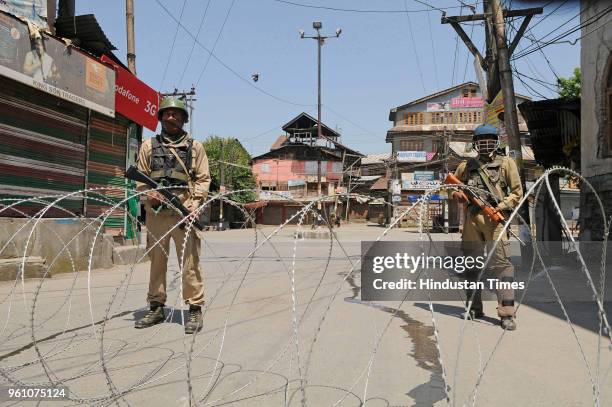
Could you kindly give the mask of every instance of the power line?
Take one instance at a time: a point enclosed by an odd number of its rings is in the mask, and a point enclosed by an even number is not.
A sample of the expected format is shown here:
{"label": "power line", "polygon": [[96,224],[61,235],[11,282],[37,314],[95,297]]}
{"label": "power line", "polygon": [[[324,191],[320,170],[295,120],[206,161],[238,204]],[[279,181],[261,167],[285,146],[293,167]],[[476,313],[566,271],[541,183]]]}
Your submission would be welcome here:
{"label": "power line", "polygon": [[156,2],[172,20],[176,22],[189,36],[195,40],[196,44],[208,53],[222,66],[242,81],[259,92],[280,102],[296,106],[305,106],[310,107],[310,104],[303,104],[297,103],[284,99],[264,90],[264,89],[254,85],[250,80],[242,76],[236,71],[217,56],[197,39],[191,31],[184,26],[164,5],[160,0],[156,0]]}
{"label": "power line", "polygon": [[[199,36],[202,28],[210,5],[212,0],[208,0],[204,11],[199,23],[198,30],[195,36],[197,39]],[[195,48],[196,42],[194,41],[191,48],[188,58],[181,75],[179,80],[179,84],[183,82],[182,81],[186,72],[188,66],[189,66],[193,52]]]}
{"label": "power line", "polygon": [[235,0],[232,1],[228,10],[225,17],[219,32],[213,45],[211,51],[201,72],[200,73],[196,82],[196,87],[198,86],[209,64],[211,58],[212,52],[214,52],[217,44],[222,34],[229,17],[232,9],[235,3]]}
{"label": "power line", "polygon": [[434,64],[434,70],[436,85],[436,89],[440,89],[438,73],[437,67],[436,54],[437,47],[435,47],[433,39],[433,35],[431,21],[430,14],[428,10],[427,17],[431,44],[432,56]]}
{"label": "power line", "polygon": [[177,37],[180,25],[180,21],[182,18],[186,3],[186,0],[184,0],[183,3],[177,23],[177,25],[173,39],[170,51],[162,77],[161,83],[160,84],[160,88],[163,88],[164,83],[169,65],[171,60]]}
{"label": "power line", "polygon": [[[559,40],[568,36],[596,22],[607,14],[612,11],[612,6],[610,6],[601,12],[591,17],[585,22],[567,30],[556,37],[547,42],[537,44],[536,48],[529,48],[525,51],[513,57],[513,60],[520,58],[542,49],[543,48],[550,45],[559,43]],[[545,37],[551,34],[549,32]]]}
{"label": "power line", "polygon": [[[409,31],[414,52],[418,71],[421,83],[423,90],[424,93],[426,93],[423,76],[422,70],[421,68],[419,55],[416,48],[416,44],[414,38],[410,17],[408,13],[406,13],[406,17],[408,22]],[[407,0],[404,0],[404,6],[407,11]]]}
{"label": "power line", "polygon": [[352,9],[340,8],[299,3],[297,2],[285,0],[273,0],[274,2],[305,8],[320,9],[339,12],[366,13],[417,13],[428,12],[432,10],[437,10],[441,11],[459,8],[462,6],[457,6],[441,8],[436,7],[421,1],[413,0],[428,7],[428,9],[412,10],[377,10],[371,9],[367,10],[361,9]]}
{"label": "power line", "polygon": [[358,124],[339,113],[330,107],[326,105],[322,105],[327,109],[330,110],[332,113],[351,124],[356,127],[370,134],[371,135],[376,136],[378,135],[374,132]]}

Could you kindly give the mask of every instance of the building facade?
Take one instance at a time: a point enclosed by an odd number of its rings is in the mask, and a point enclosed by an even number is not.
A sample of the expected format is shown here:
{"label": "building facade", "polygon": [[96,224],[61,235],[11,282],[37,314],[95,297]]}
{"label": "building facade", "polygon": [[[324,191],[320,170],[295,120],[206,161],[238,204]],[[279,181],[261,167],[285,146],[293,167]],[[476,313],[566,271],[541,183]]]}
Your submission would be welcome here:
{"label": "building facade", "polygon": [[608,12],[609,2],[602,0],[582,0],[581,5],[581,24],[598,19],[596,23],[582,28],[581,51],[581,70],[582,74],[581,99],[581,173],[593,186],[602,202],[606,213],[604,220],[595,195],[583,185],[581,192],[581,201],[580,210],[581,240],[602,240],[604,227],[612,215],[612,55],[610,51],[612,47],[612,15]]}
{"label": "building facade", "polygon": [[[484,98],[477,83],[466,82],[391,109],[389,119],[394,125],[387,133],[386,141],[391,144],[391,153],[394,160],[388,171],[389,183],[389,201],[395,203],[395,213],[400,213],[419,199],[427,188],[435,187],[441,184],[445,175],[455,169],[459,163],[471,154],[466,147],[470,146],[474,129],[485,122],[491,122],[499,127],[499,118],[488,116]],[[461,222],[460,210],[454,202],[447,205],[445,194],[434,193],[430,198],[427,211],[429,224],[434,227],[456,230]],[[519,113],[519,128],[524,146],[523,151],[526,167],[533,167],[533,154],[530,150],[527,125]],[[402,220],[409,225],[416,225],[417,215],[415,212]],[[528,101],[528,97],[516,94],[517,104]],[[501,142],[507,142],[502,131]],[[497,97],[492,106],[500,101]]]}
{"label": "building facade", "polygon": [[[278,224],[282,223],[309,202],[321,196],[332,196],[342,191],[346,176],[356,165],[362,154],[345,146],[340,143],[340,134],[323,124],[321,129],[322,137],[318,139],[317,120],[305,113],[301,113],[282,127],[286,134],[279,137],[271,147],[270,151],[252,159],[251,164],[252,171],[260,190],[259,201],[263,201],[257,214],[257,222],[264,224]],[[339,204],[338,199],[328,198],[322,201],[323,212],[328,212],[331,205],[337,210]]]}

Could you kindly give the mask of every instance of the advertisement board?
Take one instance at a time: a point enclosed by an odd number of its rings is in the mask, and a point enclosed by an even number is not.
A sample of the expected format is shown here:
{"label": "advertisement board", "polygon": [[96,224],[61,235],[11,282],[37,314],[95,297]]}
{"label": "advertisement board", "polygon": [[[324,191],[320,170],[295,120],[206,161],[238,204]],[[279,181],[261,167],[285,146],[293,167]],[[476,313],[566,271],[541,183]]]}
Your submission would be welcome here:
{"label": "advertisement board", "polygon": [[4,76],[60,98],[91,109],[108,116],[114,117],[115,111],[115,71],[91,57],[44,33],[31,41],[27,26],[16,18],[0,13],[0,75]]}
{"label": "advertisement board", "polygon": [[0,10],[26,19],[40,28],[48,28],[47,17],[47,0],[2,0],[0,3]]}
{"label": "advertisement board", "polygon": [[436,188],[440,186],[441,182],[438,180],[424,181],[426,180],[414,180],[410,181],[402,181],[402,190],[424,190]]}
{"label": "advertisement board", "polygon": [[449,108],[449,102],[428,102],[427,105],[427,111],[430,112],[438,112],[451,110]]}
{"label": "advertisement board", "polygon": [[413,179],[416,181],[433,181],[434,179],[434,171],[414,171],[414,175]]}
{"label": "advertisement board", "polygon": [[116,76],[115,87],[115,110],[135,122],[155,132],[158,124],[157,111],[159,103],[159,93],[140,80],[130,72],[105,55],[101,56],[102,61],[111,65],[115,68]]}
{"label": "advertisement board", "polygon": [[427,152],[423,151],[397,151],[397,162],[427,162]]}
{"label": "advertisement board", "polygon": [[451,108],[455,109],[468,108],[484,108],[484,99],[481,97],[457,97],[451,99]]}

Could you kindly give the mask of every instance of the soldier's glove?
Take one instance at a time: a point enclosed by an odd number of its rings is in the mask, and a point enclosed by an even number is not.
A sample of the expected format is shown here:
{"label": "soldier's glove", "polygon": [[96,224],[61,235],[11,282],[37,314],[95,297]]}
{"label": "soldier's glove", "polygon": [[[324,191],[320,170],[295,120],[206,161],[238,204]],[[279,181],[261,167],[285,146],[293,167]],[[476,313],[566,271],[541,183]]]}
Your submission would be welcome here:
{"label": "soldier's glove", "polygon": [[467,195],[464,192],[460,191],[454,191],[452,194],[452,198],[457,201],[461,203],[464,203],[468,201]]}
{"label": "soldier's glove", "polygon": [[155,209],[162,205],[162,203],[164,199],[162,195],[157,191],[150,191],[148,192],[147,193],[147,198],[149,203],[153,209]]}

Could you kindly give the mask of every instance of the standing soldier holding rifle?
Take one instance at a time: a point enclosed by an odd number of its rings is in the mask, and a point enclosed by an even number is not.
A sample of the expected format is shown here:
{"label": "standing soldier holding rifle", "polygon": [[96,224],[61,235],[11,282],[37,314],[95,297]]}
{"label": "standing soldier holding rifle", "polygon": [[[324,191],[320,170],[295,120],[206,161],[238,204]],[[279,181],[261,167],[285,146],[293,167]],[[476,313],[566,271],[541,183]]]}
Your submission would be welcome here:
{"label": "standing soldier holding rifle", "polygon": [[[483,124],[474,129],[473,144],[479,156],[461,162],[455,171],[455,175],[449,174],[445,183],[450,184],[462,183],[488,192],[488,194],[477,194],[467,190],[455,190],[452,194],[452,198],[460,202],[468,202],[462,238],[462,242],[484,242],[490,249],[502,232],[506,218],[504,213],[508,214],[514,209],[522,198],[523,192],[517,166],[512,159],[499,153],[498,131],[493,125]],[[495,250],[488,253],[491,257],[488,266],[493,278],[503,282],[514,282],[514,268],[508,258],[508,240],[505,232]],[[498,305],[497,309],[503,330],[516,330],[514,299],[514,291],[510,289],[497,289]],[[481,292],[476,290],[469,312],[470,318],[478,318],[484,316]],[[475,280],[478,273],[475,269],[468,273],[468,278]],[[468,301],[473,292],[467,291]]]}
{"label": "standing soldier holding rifle", "polygon": [[[185,303],[189,305],[189,317],[185,324],[185,333],[192,334],[200,330],[202,326],[202,316],[201,307],[204,302],[204,290],[199,261],[201,242],[196,230],[192,227],[188,236],[184,225],[188,220],[178,227],[183,217],[173,209],[164,205],[165,198],[157,191],[147,192],[146,213],[146,226],[149,233],[148,242],[154,245],[150,252],[151,266],[147,299],[151,309],[140,319],[136,321],[135,328],[146,328],[165,321],[164,305],[167,298],[166,291],[166,276],[170,239],[174,240],[178,259],[182,266],[182,292]],[[175,186],[179,188],[169,190],[181,201],[173,200],[187,213],[196,211],[206,197],[211,180],[209,170],[207,155],[201,143],[195,141],[183,129],[184,124],[188,122],[189,116],[184,101],[176,97],[163,98],[157,115],[162,125],[161,133],[143,143],[139,151],[138,170],[162,186]],[[148,185],[138,182],[136,188],[140,191],[150,189]],[[181,252],[185,243],[185,252]]]}

